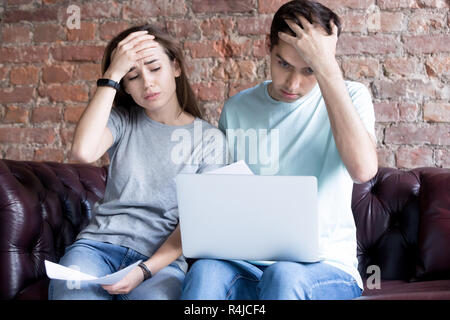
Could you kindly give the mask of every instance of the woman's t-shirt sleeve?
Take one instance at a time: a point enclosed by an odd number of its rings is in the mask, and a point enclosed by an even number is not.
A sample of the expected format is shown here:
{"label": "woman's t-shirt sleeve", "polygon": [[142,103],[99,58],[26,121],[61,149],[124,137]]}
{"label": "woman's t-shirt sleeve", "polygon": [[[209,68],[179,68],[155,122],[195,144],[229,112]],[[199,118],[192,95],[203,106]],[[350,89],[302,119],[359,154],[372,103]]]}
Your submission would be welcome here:
{"label": "woman's t-shirt sleeve", "polygon": [[221,131],[216,128],[210,128],[205,132],[203,139],[203,154],[202,161],[197,172],[198,173],[203,173],[214,170],[220,168],[229,164],[229,154],[228,145],[225,136]]}
{"label": "woman's t-shirt sleeve", "polygon": [[113,107],[111,110],[110,115],[107,122],[107,126],[110,130],[113,137],[113,142],[112,146],[107,151],[111,154],[117,144],[122,138],[129,118],[128,111],[121,107]]}

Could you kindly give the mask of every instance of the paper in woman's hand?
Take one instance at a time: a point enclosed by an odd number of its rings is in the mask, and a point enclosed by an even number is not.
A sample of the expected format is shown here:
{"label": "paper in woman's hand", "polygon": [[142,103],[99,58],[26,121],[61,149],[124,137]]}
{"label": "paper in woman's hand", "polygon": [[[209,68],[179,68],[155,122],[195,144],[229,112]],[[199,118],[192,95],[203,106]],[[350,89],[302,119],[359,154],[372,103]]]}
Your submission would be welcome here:
{"label": "paper in woman's hand", "polygon": [[99,278],[64,266],[45,260],[45,265],[47,276],[51,279],[55,279],[73,281],[79,281],[85,283],[94,283],[104,285],[108,285],[115,284],[123,278],[143,260],[138,261],[131,265],[115,273],[104,276]]}

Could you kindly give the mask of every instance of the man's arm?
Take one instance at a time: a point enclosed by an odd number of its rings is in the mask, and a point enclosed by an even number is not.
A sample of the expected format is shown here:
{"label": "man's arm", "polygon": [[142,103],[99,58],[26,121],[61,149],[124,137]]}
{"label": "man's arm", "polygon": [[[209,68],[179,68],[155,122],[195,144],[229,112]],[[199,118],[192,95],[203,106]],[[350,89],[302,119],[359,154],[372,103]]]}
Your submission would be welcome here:
{"label": "man's arm", "polygon": [[364,126],[357,112],[349,95],[340,69],[335,57],[337,38],[337,27],[331,22],[333,29],[333,34],[329,36],[321,26],[311,24],[303,17],[298,17],[302,24],[303,28],[291,21],[286,20],[291,29],[295,32],[296,38],[285,33],[280,33],[278,37],[294,46],[299,54],[313,70],[325,101],[335,142],[342,160],[354,182],[363,183],[371,179],[377,173],[378,165],[375,139],[368,132]]}
{"label": "man's arm", "polygon": [[345,83],[338,66],[336,74],[331,70],[322,74],[315,74],[326,105],[329,118],[335,142],[341,158],[354,182],[359,183],[363,183],[371,179],[377,173],[378,167],[375,138],[370,135],[364,126],[358,114],[348,93]]}

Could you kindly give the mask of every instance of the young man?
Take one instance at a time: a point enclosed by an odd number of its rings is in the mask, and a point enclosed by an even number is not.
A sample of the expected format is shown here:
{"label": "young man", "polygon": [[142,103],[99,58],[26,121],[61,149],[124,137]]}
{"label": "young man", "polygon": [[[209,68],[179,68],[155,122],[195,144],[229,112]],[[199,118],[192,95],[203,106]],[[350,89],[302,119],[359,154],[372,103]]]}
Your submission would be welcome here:
{"label": "young man", "polygon": [[[226,133],[234,161],[245,159],[255,174],[304,175],[318,177],[320,242],[321,262],[313,263],[279,262],[268,265],[244,261],[198,260],[189,271],[185,280],[182,298],[187,299],[352,299],[361,295],[363,285],[357,269],[356,244],[356,230],[351,209],[351,199],[353,183],[362,183],[371,179],[378,170],[374,124],[374,113],[370,93],[364,85],[344,80],[335,57],[337,39],[340,32],[340,20],[332,11],[318,3],[302,0],[286,3],[277,11],[272,22],[270,38],[270,64],[272,81],[267,81],[233,96],[226,102],[219,121],[219,128]],[[252,130],[263,135],[256,135],[258,150],[246,143]],[[261,150],[269,151],[271,163]]]}

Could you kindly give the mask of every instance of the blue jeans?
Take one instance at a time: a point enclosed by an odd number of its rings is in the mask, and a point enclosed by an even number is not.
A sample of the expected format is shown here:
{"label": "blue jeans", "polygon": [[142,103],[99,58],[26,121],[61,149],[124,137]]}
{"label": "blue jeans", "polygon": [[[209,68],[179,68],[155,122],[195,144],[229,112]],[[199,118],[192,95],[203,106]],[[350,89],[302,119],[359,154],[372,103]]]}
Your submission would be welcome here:
{"label": "blue jeans", "polygon": [[353,299],[360,296],[362,292],[355,279],[344,271],[322,262],[314,263],[278,262],[266,267],[255,266],[245,261],[232,260],[230,261],[205,259],[196,261],[188,272],[185,279],[181,299],[190,300],[200,299],[205,300],[319,300]]}
{"label": "blue jeans", "polygon": [[[56,300],[156,300],[179,299],[185,274],[174,262],[158,272],[151,278],[143,282],[128,294],[124,295],[111,295],[98,284],[88,284],[82,283],[74,284],[73,281],[57,280],[51,280],[49,287],[49,300]],[[129,248],[107,243],[84,239],[80,239],[70,246],[66,248],[65,254],[58,263],[67,267],[74,266],[79,271],[99,277],[113,273],[139,260],[147,261],[147,257]]]}

